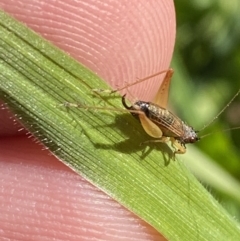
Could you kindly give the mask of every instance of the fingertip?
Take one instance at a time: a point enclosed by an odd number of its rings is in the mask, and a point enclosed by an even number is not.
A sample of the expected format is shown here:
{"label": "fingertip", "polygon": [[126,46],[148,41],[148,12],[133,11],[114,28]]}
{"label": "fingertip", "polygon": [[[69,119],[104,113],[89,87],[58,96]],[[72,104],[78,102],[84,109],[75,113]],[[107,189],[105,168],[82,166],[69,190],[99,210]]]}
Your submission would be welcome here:
{"label": "fingertip", "polygon": [[0,186],[0,198],[1,202],[0,209],[1,217],[0,215],[1,228],[4,232],[4,238],[11,240],[21,237],[22,240],[35,240],[37,236],[47,240],[126,240],[159,240],[164,239],[157,231],[100,190],[59,162],[54,156],[50,156],[48,152],[42,150],[43,146],[37,145],[31,140],[24,137],[10,137],[0,141],[0,160],[1,173]]}
{"label": "fingertip", "polygon": [[[168,69],[172,56],[175,39],[175,13],[173,1],[165,0],[159,1],[151,0],[149,1],[139,0],[127,1],[107,0],[103,2],[99,1],[58,1],[52,0],[35,2],[33,7],[31,1],[23,0],[20,2],[8,1],[1,3],[2,7],[59,47],[68,52],[75,58],[103,78],[114,88],[122,86],[127,82],[133,82],[138,78],[142,78],[153,74],[162,70]],[[149,100],[153,98],[163,76],[159,77],[133,87],[130,90],[133,95],[143,100],[145,99]]]}

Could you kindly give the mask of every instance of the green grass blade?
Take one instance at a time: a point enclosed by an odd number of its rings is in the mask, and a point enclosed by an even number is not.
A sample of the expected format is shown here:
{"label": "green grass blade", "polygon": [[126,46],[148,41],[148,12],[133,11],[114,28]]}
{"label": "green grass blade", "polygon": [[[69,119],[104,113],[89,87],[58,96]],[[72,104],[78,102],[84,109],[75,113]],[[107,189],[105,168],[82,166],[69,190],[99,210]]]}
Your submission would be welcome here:
{"label": "green grass blade", "polygon": [[66,109],[62,104],[68,102],[74,103],[79,102],[94,106],[121,107],[119,98],[102,98],[92,96],[91,88],[106,88],[106,86],[97,76],[23,26],[5,14],[0,12],[0,96],[19,117],[24,125],[67,165],[110,195],[149,223],[170,240],[239,240],[240,232],[239,226],[199,183],[179,161],[167,163],[169,161],[168,148],[164,145],[142,147],[138,144],[149,139],[144,132],[138,122],[129,114],[105,111],[94,111],[75,108]]}
{"label": "green grass blade", "polygon": [[[206,183],[210,184],[211,186],[224,193],[228,195],[238,202],[239,204],[240,202],[240,185],[238,181],[232,177],[229,173],[224,170],[218,165],[210,158],[196,148],[191,148],[188,152],[185,157],[185,161],[190,169],[198,178]],[[196,156],[194,164],[192,161],[194,156],[195,158]]]}
{"label": "green grass blade", "polygon": [[[205,132],[214,134],[202,140],[196,145],[192,146],[184,156],[184,161],[186,164],[199,179],[207,185],[232,198],[236,203],[240,204],[240,182],[229,173],[221,167],[218,163],[227,163],[237,171],[237,167],[239,162],[239,155],[232,145],[231,140],[223,133],[224,127],[215,122],[211,127],[215,125],[215,129]],[[181,114],[185,113],[185,120],[192,124],[195,129],[200,128],[212,118],[221,110],[221,103],[213,100],[214,93],[211,92],[211,87],[203,88],[202,92],[198,89],[198,95],[193,97],[193,93],[195,93],[195,88],[192,81],[187,73],[186,67],[182,64],[183,60],[176,47],[174,58],[172,64],[176,72],[174,83],[174,92],[179,94],[177,95],[172,95],[171,101]],[[211,151],[216,155],[208,156],[195,147],[200,144],[207,149],[213,150]],[[208,106],[210,110],[207,114],[201,109]],[[214,91],[216,91],[216,86],[214,85]],[[222,87],[220,83],[218,87]]]}

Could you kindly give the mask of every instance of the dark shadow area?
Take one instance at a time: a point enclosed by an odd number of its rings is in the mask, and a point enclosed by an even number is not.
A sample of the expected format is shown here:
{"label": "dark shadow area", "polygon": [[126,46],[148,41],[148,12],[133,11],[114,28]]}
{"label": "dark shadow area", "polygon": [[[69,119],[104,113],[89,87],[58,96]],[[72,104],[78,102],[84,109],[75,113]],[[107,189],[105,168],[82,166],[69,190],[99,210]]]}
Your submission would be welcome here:
{"label": "dark shadow area", "polygon": [[141,152],[139,155],[141,160],[144,160],[146,156],[148,156],[153,150],[157,150],[162,154],[164,161],[165,166],[169,165],[170,161],[175,159],[174,153],[170,147],[165,143],[143,143],[151,139],[145,132],[141,126],[140,122],[131,115],[126,113],[127,114],[119,114],[115,119],[113,123],[104,125],[97,125],[92,127],[101,131],[101,128],[107,128],[117,129],[126,137],[124,140],[118,140],[120,141],[113,144],[109,144],[101,143],[95,141],[89,136],[85,130],[82,130],[86,136],[88,136],[90,141],[96,149],[115,150],[113,151],[130,154],[134,153]]}

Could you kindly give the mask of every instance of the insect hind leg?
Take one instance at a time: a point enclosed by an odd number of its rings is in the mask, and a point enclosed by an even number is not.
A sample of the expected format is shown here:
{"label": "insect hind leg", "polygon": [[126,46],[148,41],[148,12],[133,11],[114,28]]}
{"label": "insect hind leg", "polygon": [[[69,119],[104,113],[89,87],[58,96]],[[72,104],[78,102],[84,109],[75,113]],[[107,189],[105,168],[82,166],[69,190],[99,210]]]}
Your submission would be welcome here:
{"label": "insect hind leg", "polygon": [[166,69],[168,70],[163,70],[156,73],[152,75],[139,79],[136,81],[132,83],[130,83],[124,86],[117,88],[113,90],[107,89],[94,89],[91,91],[95,92],[100,93],[105,93],[112,94],[128,88],[137,84],[145,81],[154,77],[155,77],[164,73],[169,73],[171,72],[172,74],[173,70],[171,69]]}

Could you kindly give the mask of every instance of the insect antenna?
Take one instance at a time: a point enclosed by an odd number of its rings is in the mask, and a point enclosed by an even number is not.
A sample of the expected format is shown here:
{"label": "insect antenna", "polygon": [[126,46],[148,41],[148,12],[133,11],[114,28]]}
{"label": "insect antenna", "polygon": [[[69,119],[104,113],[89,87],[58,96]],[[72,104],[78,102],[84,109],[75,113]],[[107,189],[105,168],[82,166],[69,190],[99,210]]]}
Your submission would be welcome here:
{"label": "insect antenna", "polygon": [[[204,125],[202,129],[199,130],[199,132],[203,131],[203,130],[214,122],[224,111],[228,108],[235,98],[239,95],[240,91],[240,88],[237,92],[222,110],[208,123]],[[231,128],[232,131],[234,129],[239,129],[240,127],[235,127],[237,128]],[[204,137],[210,134],[209,132],[209,134],[205,135],[204,136]],[[226,131],[229,130],[230,130],[230,129],[226,129]]]}
{"label": "insect antenna", "polygon": [[200,139],[202,139],[213,134],[220,132],[222,133],[223,132],[227,132],[228,131],[240,129],[240,127],[234,127],[232,128],[228,128],[220,131],[216,131],[208,133],[202,136],[200,136]]}

